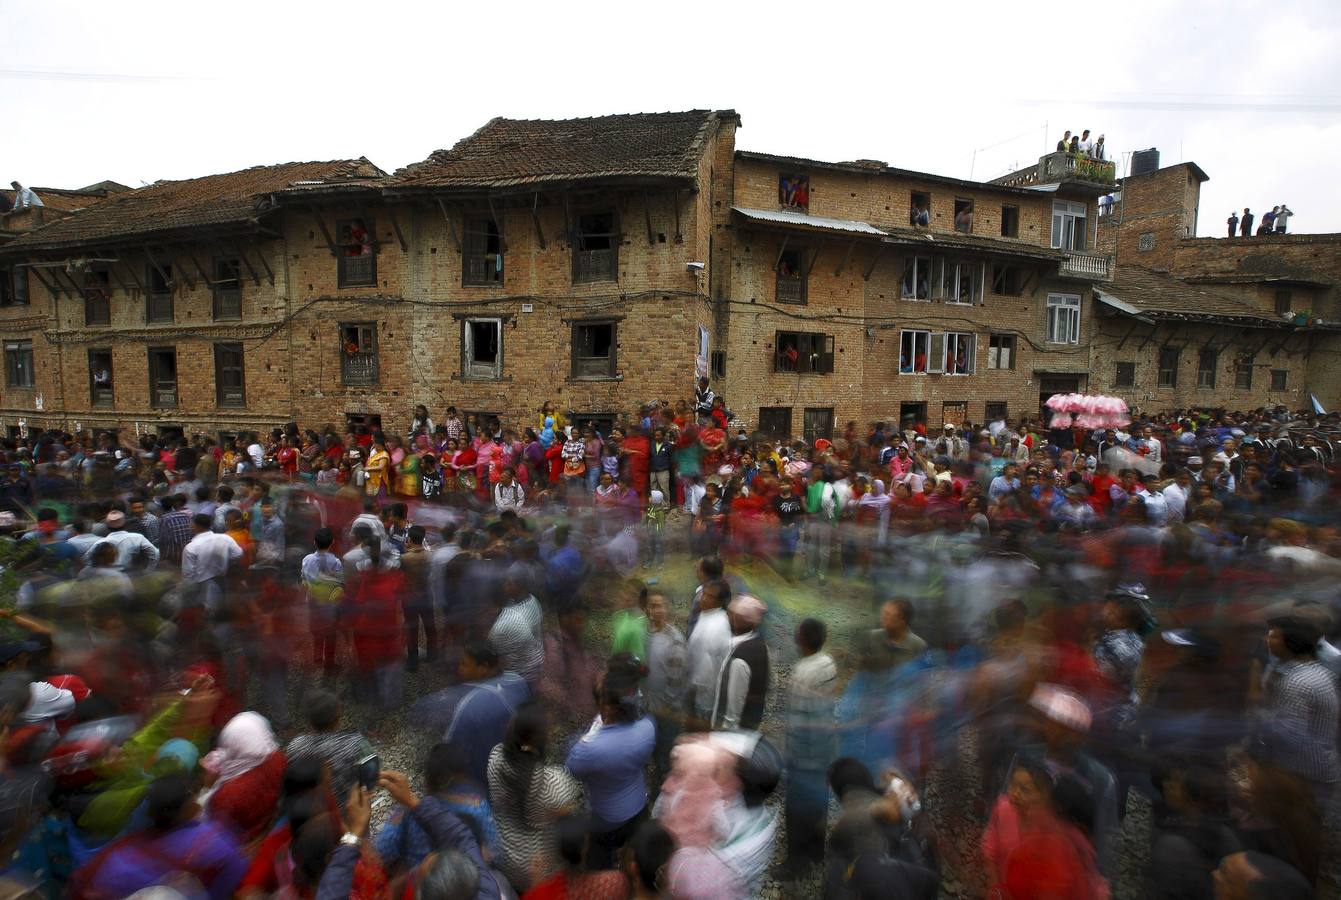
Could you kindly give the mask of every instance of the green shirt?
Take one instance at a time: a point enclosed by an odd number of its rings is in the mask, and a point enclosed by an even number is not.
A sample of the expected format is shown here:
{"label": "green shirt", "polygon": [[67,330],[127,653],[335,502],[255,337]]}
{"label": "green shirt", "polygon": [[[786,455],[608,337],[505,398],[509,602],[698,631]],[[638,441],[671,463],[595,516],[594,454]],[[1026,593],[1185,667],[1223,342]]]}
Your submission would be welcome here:
{"label": "green shirt", "polygon": [[612,654],[628,653],[642,660],[646,660],[647,619],[640,610],[622,609],[614,613],[612,632]]}

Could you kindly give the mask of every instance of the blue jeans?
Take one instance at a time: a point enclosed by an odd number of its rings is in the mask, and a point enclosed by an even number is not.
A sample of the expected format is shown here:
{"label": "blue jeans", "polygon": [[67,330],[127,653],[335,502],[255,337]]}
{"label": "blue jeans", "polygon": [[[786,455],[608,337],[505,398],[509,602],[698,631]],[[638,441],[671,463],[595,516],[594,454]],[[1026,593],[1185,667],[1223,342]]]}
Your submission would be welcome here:
{"label": "blue jeans", "polygon": [[593,465],[588,462],[585,474],[586,484],[586,488],[588,495],[593,495],[599,483],[601,471],[599,463]]}

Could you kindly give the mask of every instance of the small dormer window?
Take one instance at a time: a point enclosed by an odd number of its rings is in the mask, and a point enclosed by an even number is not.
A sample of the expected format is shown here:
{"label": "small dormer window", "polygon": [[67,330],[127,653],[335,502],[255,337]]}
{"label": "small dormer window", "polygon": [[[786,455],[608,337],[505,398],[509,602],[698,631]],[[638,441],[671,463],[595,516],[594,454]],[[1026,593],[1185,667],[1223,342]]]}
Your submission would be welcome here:
{"label": "small dormer window", "polygon": [[780,206],[787,209],[795,209],[802,212],[807,212],[809,207],[809,178],[805,175],[783,173],[779,177],[778,198]]}

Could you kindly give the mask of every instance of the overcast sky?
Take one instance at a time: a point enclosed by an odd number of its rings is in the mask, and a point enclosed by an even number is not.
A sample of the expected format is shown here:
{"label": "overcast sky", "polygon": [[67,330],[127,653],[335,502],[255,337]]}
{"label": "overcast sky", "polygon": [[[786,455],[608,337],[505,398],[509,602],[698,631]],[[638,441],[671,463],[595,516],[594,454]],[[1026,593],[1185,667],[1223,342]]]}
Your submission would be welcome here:
{"label": "overcast sky", "polygon": [[1332,177],[1341,141],[1341,6],[1336,0],[1080,3],[766,3],[543,3],[264,2],[190,3],[0,0],[0,181],[73,188],[110,178],[133,186],[283,161],[365,156],[393,171],[467,135],[493,116],[559,118],[626,112],[731,107],[743,116],[739,148],[833,160],[876,158],[895,166],[985,180],[1037,160],[1069,128],[1105,132],[1112,159],[1153,145],[1163,164],[1192,159],[1206,170],[1199,233],[1219,236],[1230,208],[1262,210],[1284,201],[1297,213],[1290,230],[1341,232],[1341,179]]}

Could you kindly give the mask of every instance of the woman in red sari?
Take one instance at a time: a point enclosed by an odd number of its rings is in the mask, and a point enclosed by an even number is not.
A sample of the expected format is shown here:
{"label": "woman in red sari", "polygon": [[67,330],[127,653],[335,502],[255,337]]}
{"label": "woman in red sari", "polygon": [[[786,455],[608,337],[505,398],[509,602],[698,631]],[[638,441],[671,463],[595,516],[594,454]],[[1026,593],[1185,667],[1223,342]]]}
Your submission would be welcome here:
{"label": "woman in red sari", "polygon": [[216,748],[203,758],[202,765],[208,776],[214,779],[205,796],[204,807],[209,818],[229,824],[243,843],[250,843],[265,834],[274,819],[287,760],[279,747],[268,720],[254,712],[246,711],[235,715],[220,733]]}
{"label": "woman in red sari", "polygon": [[358,673],[356,684],[367,713],[367,733],[371,736],[376,733],[374,727],[384,719],[387,711],[399,708],[401,697],[400,666],[404,658],[404,638],[402,620],[402,601],[409,591],[403,570],[383,567],[381,542],[375,536],[364,543],[367,561],[359,564],[361,568],[352,585],[346,585],[348,604],[347,614],[352,634]]}

